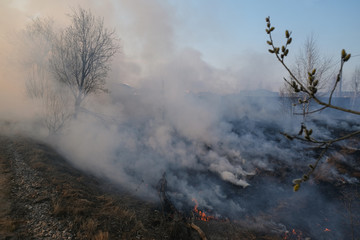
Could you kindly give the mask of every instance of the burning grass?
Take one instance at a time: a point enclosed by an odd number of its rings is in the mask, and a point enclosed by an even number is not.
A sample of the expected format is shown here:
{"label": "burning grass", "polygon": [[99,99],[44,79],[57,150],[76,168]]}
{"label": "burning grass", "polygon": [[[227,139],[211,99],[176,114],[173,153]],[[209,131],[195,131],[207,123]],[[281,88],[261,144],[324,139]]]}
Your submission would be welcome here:
{"label": "burning grass", "polygon": [[[50,210],[40,210],[51,219],[56,219],[56,223],[67,228],[73,239],[93,239],[97,240],[118,239],[224,239],[225,234],[227,239],[280,239],[280,237],[260,237],[267,235],[247,230],[233,223],[217,220],[196,207],[198,217],[191,221],[185,217],[185,213],[179,213],[175,216],[162,211],[159,204],[143,201],[107,181],[82,172],[77,170],[52,149],[45,145],[29,139],[17,138],[10,139],[3,137],[0,152],[0,184],[2,188],[0,200],[0,208],[7,209],[1,212],[0,219],[0,236],[7,236],[11,239],[21,238],[42,237],[41,228],[28,226],[28,217],[35,218],[37,216],[28,216],[29,212],[27,209],[49,205]],[[31,184],[21,180],[22,184],[26,185],[30,190],[30,194],[23,194],[20,200],[10,191],[20,191],[20,187],[9,185],[14,174],[10,164],[15,157],[19,158],[31,169],[36,176]],[[44,226],[50,223],[40,223],[35,226]],[[16,206],[12,204],[16,201]]]}
{"label": "burning grass", "polygon": [[[310,235],[306,228],[287,232],[272,231],[278,227],[271,225],[260,225],[264,222],[280,222],[286,214],[298,215],[298,209],[308,209],[312,207],[305,201],[294,198],[285,198],[266,212],[258,212],[255,217],[250,214],[245,213],[236,219],[230,220],[216,215],[204,208],[194,199],[188,211],[177,210],[166,197],[166,189],[164,189],[163,200],[167,201],[167,211],[160,204],[148,202],[137,198],[130,193],[107,181],[82,172],[76,169],[52,149],[45,145],[29,139],[19,138],[2,138],[0,148],[0,186],[2,190],[0,194],[0,208],[7,209],[0,213],[0,235],[12,237],[27,237],[36,236],[26,226],[26,218],[29,206],[33,208],[46,203],[50,206],[48,214],[50,218],[56,219],[60,224],[66,227],[75,239],[265,239],[269,240],[284,239],[304,239]],[[10,164],[15,153],[38,175],[38,179],[29,186],[32,190],[24,200],[15,199],[11,192],[19,188],[12,185],[13,171]],[[324,235],[334,234],[333,227],[326,222],[327,213],[319,217],[319,227]],[[344,219],[350,216],[356,221],[355,211],[350,213],[354,215],[345,216]],[[251,195],[251,188],[240,193]],[[12,203],[16,202],[16,212]],[[286,229],[293,229],[290,224]],[[305,221],[299,217],[298,222]],[[21,183],[27,185],[26,180]],[[319,178],[315,181],[324,181]],[[8,153],[10,148],[13,153]]]}

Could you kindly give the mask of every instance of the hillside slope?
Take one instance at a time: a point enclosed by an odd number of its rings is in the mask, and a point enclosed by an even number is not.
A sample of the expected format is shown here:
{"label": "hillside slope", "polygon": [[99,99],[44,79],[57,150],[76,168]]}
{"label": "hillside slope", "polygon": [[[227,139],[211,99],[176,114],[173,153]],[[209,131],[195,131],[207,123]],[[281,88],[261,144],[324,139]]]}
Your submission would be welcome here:
{"label": "hillside slope", "polygon": [[[108,182],[77,170],[54,150],[45,144],[26,138],[0,136],[0,239],[143,239],[205,239],[181,213],[163,213],[158,205],[141,200],[131,194]],[[203,229],[208,239],[280,239],[280,236],[271,236],[267,234],[244,230],[229,222],[203,222],[195,219],[195,223]]]}
{"label": "hillside slope", "polygon": [[[181,231],[186,230],[185,223],[178,222],[179,231],[161,222],[161,213],[152,205],[122,192],[109,184],[102,183],[92,176],[83,173],[75,169],[53,150],[47,146],[29,139],[1,137],[0,142],[0,204],[0,233],[1,239],[170,239],[172,234],[181,235]],[[187,239],[192,235],[185,231]]]}

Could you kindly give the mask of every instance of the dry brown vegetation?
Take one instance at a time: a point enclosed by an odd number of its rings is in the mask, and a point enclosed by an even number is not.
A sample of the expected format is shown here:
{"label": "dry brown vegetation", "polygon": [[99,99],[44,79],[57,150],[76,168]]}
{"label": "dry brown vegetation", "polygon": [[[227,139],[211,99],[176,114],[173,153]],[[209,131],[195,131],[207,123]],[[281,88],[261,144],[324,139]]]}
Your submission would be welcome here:
{"label": "dry brown vegetation", "polygon": [[4,154],[0,156],[0,236],[12,236],[15,229],[15,221],[11,215],[10,216],[11,204],[10,194],[11,192],[11,182],[10,165],[8,161],[6,161],[6,153],[3,148],[3,144],[0,144],[0,151]]}
{"label": "dry brown vegetation", "polygon": [[[19,137],[0,137],[0,239],[92,239],[96,240],[117,239],[202,239],[198,232],[192,228],[189,221],[179,215],[175,217],[166,215],[161,212],[160,204],[146,202],[108,182],[77,170],[55,151],[44,144],[32,140]],[[234,223],[218,221],[203,222],[195,219],[194,223],[202,229],[208,239],[281,239],[281,237],[245,230]]]}

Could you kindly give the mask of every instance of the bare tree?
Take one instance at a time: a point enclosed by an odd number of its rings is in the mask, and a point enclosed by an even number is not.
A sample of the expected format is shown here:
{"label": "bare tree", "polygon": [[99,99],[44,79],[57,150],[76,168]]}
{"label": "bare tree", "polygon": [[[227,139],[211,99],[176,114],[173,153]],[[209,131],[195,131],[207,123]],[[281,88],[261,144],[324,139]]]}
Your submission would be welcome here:
{"label": "bare tree", "polygon": [[[76,115],[78,109],[81,103],[88,94],[104,90],[105,79],[109,70],[109,61],[117,51],[119,49],[116,37],[113,31],[109,31],[104,27],[103,20],[92,15],[93,14],[89,11],[80,8],[71,15],[71,24],[65,29],[58,31],[54,28],[54,21],[48,18],[42,19],[35,19],[27,27],[23,33],[23,49],[27,54],[22,60],[23,64],[29,71],[26,87],[27,93],[30,98],[34,99],[42,104],[43,114],[43,123],[49,129],[49,134],[53,134],[59,131],[70,118],[72,114]],[[68,91],[74,96],[75,113],[70,109],[71,101]]]}
{"label": "bare tree", "polygon": [[55,38],[54,23],[52,19],[46,18],[42,19],[36,18],[26,27],[22,33],[21,42],[18,47],[22,52],[22,57],[21,62],[23,66],[28,72],[26,84],[26,92],[28,96],[41,106],[41,121],[48,130],[50,135],[57,133],[65,124],[72,114],[71,113],[68,91],[56,82],[49,71],[49,59],[51,55],[52,45]]}
{"label": "bare tree", "polygon": [[50,66],[55,78],[60,82],[65,84],[71,91],[75,100],[75,114],[85,97],[92,93],[99,91],[105,91],[104,85],[107,74],[110,69],[109,62],[118,50],[119,46],[114,31],[108,31],[104,26],[103,19],[97,18],[89,11],[80,8],[72,13],[71,18],[71,25],[64,29],[54,41],[52,49],[52,54],[50,60]]}
{"label": "bare tree", "polygon": [[[319,82],[317,86],[319,91],[326,91],[326,89],[330,84],[330,80],[332,80],[332,75],[333,75],[330,71],[331,63],[331,59],[322,57],[317,46],[314,36],[310,35],[306,40],[300,52],[295,59],[295,65],[290,69],[294,75],[304,86],[309,87],[308,78],[308,73],[314,69],[318,69],[316,70],[315,77]],[[293,112],[293,114],[302,115],[305,120],[311,104],[311,99],[307,99],[305,92],[294,92],[294,89],[285,84],[281,91],[286,93],[292,97],[292,106],[301,106],[301,112]],[[292,78],[290,75],[290,79]]]}
{"label": "bare tree", "polygon": [[[285,60],[289,52],[289,48],[288,48],[292,41],[291,33],[287,29],[285,32],[286,43],[280,47],[275,46],[272,35],[272,33],[275,29],[275,27],[271,26],[270,17],[266,17],[266,22],[267,26],[266,31],[269,37],[267,43],[270,47],[269,52],[275,55],[276,58],[288,72],[291,80],[284,78],[285,82],[292,88],[294,92],[304,94],[305,100],[299,98],[299,102],[304,101],[309,101],[311,100],[317,103],[318,108],[305,114],[310,114],[318,112],[327,108],[333,109],[340,112],[356,115],[360,115],[360,112],[352,109],[334,105],[332,101],[333,95],[340,82],[344,65],[350,58],[352,54],[348,54],[344,49],[341,52],[340,67],[335,82],[330,90],[330,94],[327,100],[322,100],[319,96],[318,92],[319,86],[319,79],[317,79],[317,69],[315,68],[311,70],[307,73],[307,82],[304,82],[296,76],[296,75],[288,66],[285,62]],[[354,131],[340,137],[336,138],[322,139],[318,139],[312,136],[313,130],[306,127],[306,126],[303,122],[299,132],[297,135],[282,133],[286,137],[291,140],[295,139],[309,143],[314,144],[316,148],[320,149],[321,151],[313,164],[309,164],[309,171],[300,178],[293,181],[294,185],[294,191],[296,191],[300,188],[300,184],[309,180],[310,177],[331,145],[335,143],[349,139],[360,134],[359,130]]]}
{"label": "bare tree", "polygon": [[48,72],[44,71],[43,67],[36,64],[32,64],[30,67],[29,72],[30,70],[26,83],[25,81],[26,88],[26,92],[29,97],[34,99],[38,98],[42,98],[44,97],[49,86]]}
{"label": "bare tree", "polygon": [[43,121],[45,125],[49,131],[49,135],[53,135],[59,132],[65,125],[72,115],[72,111],[69,108],[69,99],[64,89],[51,89],[47,89],[44,96],[42,101],[43,105],[44,115]]}
{"label": "bare tree", "polygon": [[295,93],[287,83],[284,83],[284,84],[279,90],[280,106],[282,111],[286,114],[294,115],[294,107],[295,109],[297,102],[298,104],[298,97],[297,93]]}
{"label": "bare tree", "polygon": [[357,97],[360,91],[360,67],[356,67],[356,68],[353,74],[352,79],[352,88],[354,92],[355,96],[356,97]]}
{"label": "bare tree", "polygon": [[310,35],[306,40],[302,49],[299,54],[296,58],[295,63],[296,61],[293,71],[298,80],[302,82],[305,86],[309,87],[308,78],[308,73],[315,69],[317,70],[314,76],[319,82],[317,88],[320,90],[326,89],[328,87],[330,78],[333,74],[329,73],[331,63],[331,59],[329,58],[322,57],[318,49],[314,36]]}
{"label": "bare tree", "polygon": [[18,37],[17,48],[21,53],[21,57],[20,61],[25,70],[29,72],[27,74],[26,89],[27,95],[32,98],[42,98],[45,93],[45,91],[48,87],[50,81],[49,66],[49,57],[51,53],[52,43],[54,32],[53,27],[54,23],[52,19],[46,18],[43,19],[37,18],[32,20],[21,33],[20,37]]}
{"label": "bare tree", "polygon": [[356,67],[356,68],[352,76],[351,87],[353,91],[354,95],[353,96],[352,103],[352,107],[354,107],[357,102],[358,96],[359,98],[360,86],[360,67]]}

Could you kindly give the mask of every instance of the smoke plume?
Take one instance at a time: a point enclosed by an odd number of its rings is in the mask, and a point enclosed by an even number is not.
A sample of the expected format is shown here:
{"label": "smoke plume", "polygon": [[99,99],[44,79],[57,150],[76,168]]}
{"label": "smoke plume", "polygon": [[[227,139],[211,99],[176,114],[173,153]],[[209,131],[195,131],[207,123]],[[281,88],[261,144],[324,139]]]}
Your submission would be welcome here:
{"label": "smoke plume", "polygon": [[[247,226],[265,229],[271,228],[279,232],[286,230],[285,223],[300,224],[315,236],[318,230],[313,228],[313,222],[322,224],[323,219],[314,209],[318,208],[329,212],[330,218],[336,215],[331,212],[338,203],[331,202],[322,191],[314,185],[294,195],[291,188],[291,180],[306,169],[310,155],[304,151],[305,144],[288,141],[278,133],[284,131],[295,132],[302,119],[290,118],[282,110],[275,94],[268,92],[259,94],[255,89],[271,88],[266,78],[274,73],[268,58],[259,53],[251,53],[249,57],[240,56],[239,64],[224,69],[212,66],[202,58],[202,53],[190,47],[181,49],[176,45],[174,25],[177,21],[175,11],[171,5],[159,0],[85,1],[49,1],[45,0],[23,1],[1,1],[0,6],[1,37],[0,42],[0,90],[0,121],[8,123],[1,128],[8,133],[23,132],[52,144],[77,167],[96,175],[109,179],[137,195],[158,202],[157,184],[165,172],[169,188],[167,194],[180,211],[190,211],[194,204],[192,199],[196,199],[200,207],[218,217],[235,219]],[[58,135],[49,137],[41,117],[43,106],[26,95],[26,83],[34,70],[23,62],[39,58],[39,51],[30,51],[23,32],[33,19],[51,17],[57,29],[69,24],[67,14],[79,6],[90,9],[96,15],[103,17],[107,27],[114,28],[120,39],[122,50],[111,64],[112,70],[107,81],[108,93],[93,95],[88,98],[81,113],[74,119],[70,119]],[[327,121],[319,134],[324,137],[332,135],[327,127],[338,123],[325,117],[321,121]],[[289,207],[295,210],[288,216],[279,205],[283,202],[289,202]],[[265,220],[277,211],[277,219]],[[331,226],[338,226],[340,220],[335,220]],[[297,203],[303,204],[300,212]],[[257,216],[266,216],[262,220]]]}

